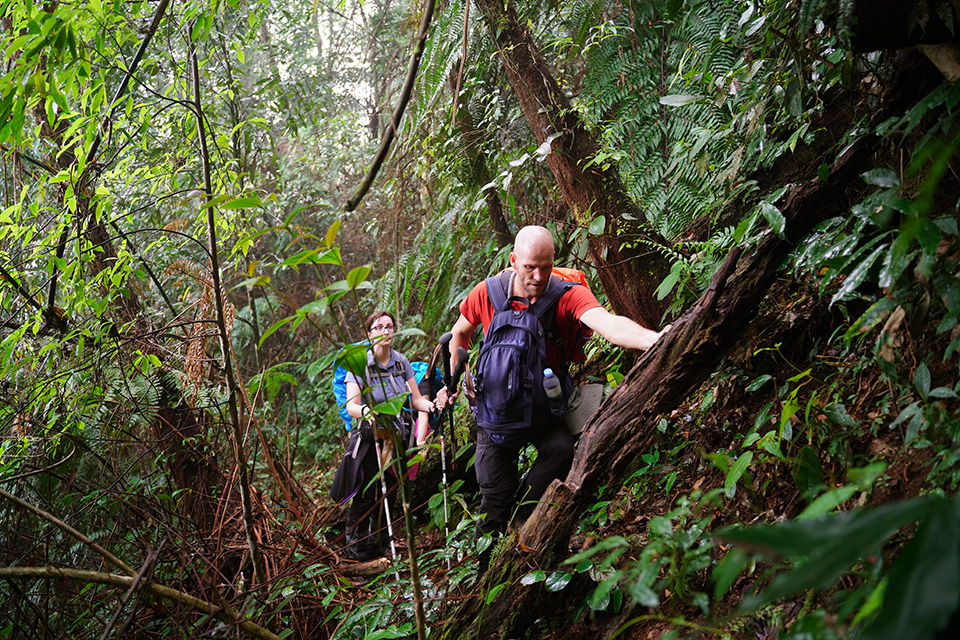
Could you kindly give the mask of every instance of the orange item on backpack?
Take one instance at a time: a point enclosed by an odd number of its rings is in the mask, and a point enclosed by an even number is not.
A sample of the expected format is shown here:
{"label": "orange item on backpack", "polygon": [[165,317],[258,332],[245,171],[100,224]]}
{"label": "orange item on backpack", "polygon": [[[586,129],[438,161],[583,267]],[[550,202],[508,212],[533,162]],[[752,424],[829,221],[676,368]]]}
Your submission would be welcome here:
{"label": "orange item on backpack", "polygon": [[[577,282],[590,289],[584,272],[580,270],[571,268],[559,267],[554,266],[552,270],[552,275],[564,281]],[[505,271],[516,271],[512,266],[502,270]]]}

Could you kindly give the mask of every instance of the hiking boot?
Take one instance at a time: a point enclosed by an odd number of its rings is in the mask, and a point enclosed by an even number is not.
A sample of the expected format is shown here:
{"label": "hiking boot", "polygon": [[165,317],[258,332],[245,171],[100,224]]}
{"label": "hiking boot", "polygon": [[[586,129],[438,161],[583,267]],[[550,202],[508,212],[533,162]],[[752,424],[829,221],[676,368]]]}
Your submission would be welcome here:
{"label": "hiking boot", "polygon": [[478,554],[478,559],[477,580],[481,579],[488,570],[492,554],[492,550],[493,545],[491,545],[486,549]]}

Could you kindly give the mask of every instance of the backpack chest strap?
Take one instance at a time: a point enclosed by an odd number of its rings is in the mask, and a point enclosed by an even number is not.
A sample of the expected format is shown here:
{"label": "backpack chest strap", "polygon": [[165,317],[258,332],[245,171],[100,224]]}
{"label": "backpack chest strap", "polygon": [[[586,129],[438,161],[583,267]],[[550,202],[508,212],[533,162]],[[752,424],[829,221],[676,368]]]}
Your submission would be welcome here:
{"label": "backpack chest strap", "polygon": [[[395,357],[393,349],[390,350],[391,363],[385,374],[395,395],[399,395],[404,393],[405,382],[403,365],[399,359]],[[370,388],[374,386],[374,380],[382,377],[373,373],[373,367],[378,365],[375,361],[374,351],[370,350],[367,353],[367,383]],[[398,376],[402,382],[397,382]]]}

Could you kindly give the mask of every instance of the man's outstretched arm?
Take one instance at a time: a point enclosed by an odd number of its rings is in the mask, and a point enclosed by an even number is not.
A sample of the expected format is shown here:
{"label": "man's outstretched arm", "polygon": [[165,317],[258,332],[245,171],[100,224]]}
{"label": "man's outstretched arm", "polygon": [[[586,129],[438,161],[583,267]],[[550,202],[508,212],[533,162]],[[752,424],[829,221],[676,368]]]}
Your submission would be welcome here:
{"label": "man's outstretched arm", "polygon": [[647,328],[627,317],[613,314],[602,307],[595,307],[584,312],[580,317],[580,321],[615,345],[626,348],[645,350],[650,348],[667,328],[659,332]]}

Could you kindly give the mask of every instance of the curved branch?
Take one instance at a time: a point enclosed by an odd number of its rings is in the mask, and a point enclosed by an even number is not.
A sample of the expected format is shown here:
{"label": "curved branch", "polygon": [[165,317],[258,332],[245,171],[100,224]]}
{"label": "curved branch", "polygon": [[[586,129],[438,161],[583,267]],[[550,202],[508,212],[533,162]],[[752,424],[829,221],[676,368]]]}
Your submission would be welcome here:
{"label": "curved branch", "polygon": [[126,94],[130,81],[159,26],[161,20],[171,0],[160,0],[152,21],[144,36],[138,49],[115,93],[110,109],[96,136],[91,144],[86,157],[87,163],[92,162],[95,158],[102,139],[102,132],[121,98]]}
{"label": "curved branch", "polygon": [[24,478],[49,472],[61,466],[70,460],[76,452],[76,444],[67,456],[51,465],[38,469],[37,469],[0,480],[0,484],[4,484],[20,480]]}
{"label": "curved branch", "polygon": [[108,563],[118,568],[131,577],[136,575],[136,572],[113,554],[85,535],[51,514],[28,502],[1,489],[0,496],[9,500],[56,526],[68,534],[87,545],[103,557]]}
{"label": "curved branch", "polygon": [[414,52],[411,58],[406,80],[390,123],[383,132],[380,146],[370,168],[356,191],[345,204],[346,211],[354,211],[369,190],[381,167],[389,151],[412,92],[435,7],[435,0],[428,0],[423,15]]}
{"label": "curved branch", "polygon": [[43,169],[52,175],[56,175],[57,171],[49,165],[16,148],[12,148],[5,144],[0,144],[0,149],[8,152],[12,151],[16,156],[33,164],[38,167]]}
{"label": "curved branch", "polygon": [[[233,624],[250,636],[263,640],[279,640],[279,636],[249,620],[240,617],[229,610],[200,599],[178,590],[152,582],[144,582],[141,588],[154,595],[192,608],[228,624]],[[57,580],[66,579],[89,583],[103,584],[120,587],[130,588],[136,585],[137,577],[74,569],[63,569],[55,567],[9,567],[0,569],[0,579],[52,579]]]}
{"label": "curved branch", "polygon": [[[102,133],[110,120],[119,102],[127,92],[129,83],[159,26],[161,20],[171,0],[160,0],[157,10],[149,27],[134,57],[118,87],[106,116],[101,123],[93,140],[87,152],[85,160],[85,167],[94,161],[102,139]],[[47,316],[55,316],[55,305],[60,271],[56,268],[49,283]],[[56,257],[62,259],[66,249],[69,225],[66,225],[57,244]]]}

